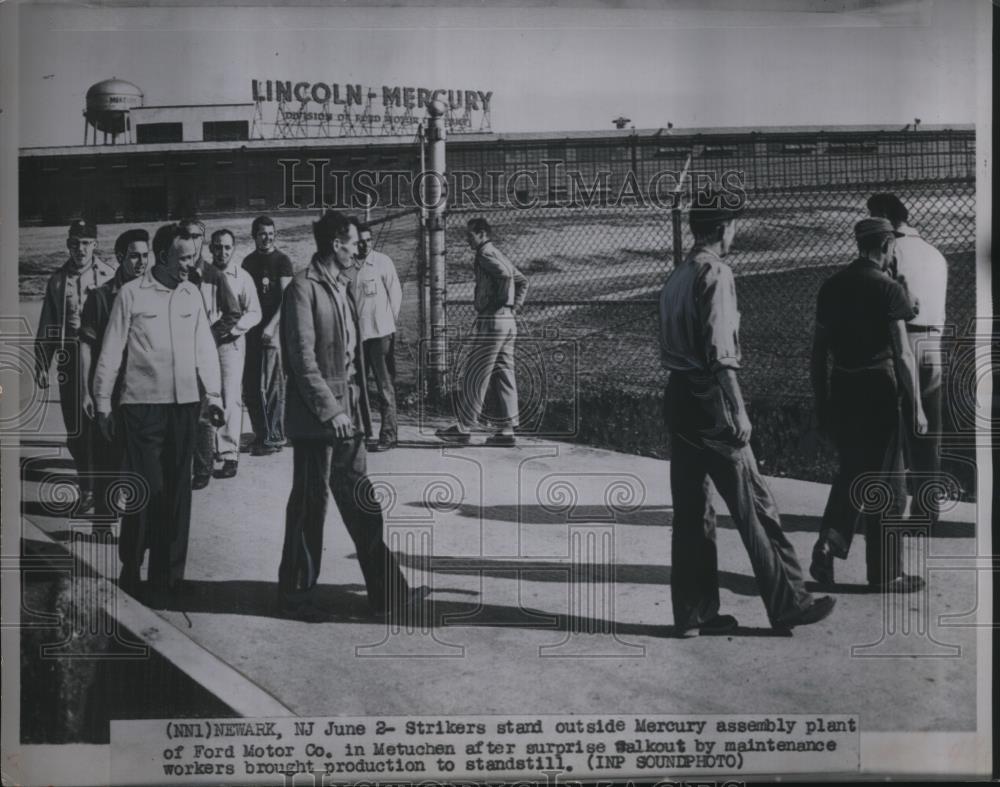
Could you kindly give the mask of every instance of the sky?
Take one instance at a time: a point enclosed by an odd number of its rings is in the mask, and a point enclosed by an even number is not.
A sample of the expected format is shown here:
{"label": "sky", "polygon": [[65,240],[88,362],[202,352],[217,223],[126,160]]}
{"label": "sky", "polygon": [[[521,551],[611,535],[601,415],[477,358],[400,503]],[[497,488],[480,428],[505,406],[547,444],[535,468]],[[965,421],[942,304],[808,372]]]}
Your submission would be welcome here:
{"label": "sky", "polygon": [[91,84],[116,75],[141,87],[147,105],[250,102],[252,78],[365,85],[492,90],[492,125],[495,132],[611,129],[611,119],[624,114],[637,128],[742,126],[882,124],[899,128],[919,116],[924,124],[974,124],[977,90],[989,93],[978,72],[974,37],[978,7],[989,0],[919,0],[881,3],[874,0],[675,0],[593,0],[577,8],[511,0],[497,4],[444,5],[425,0],[423,6],[313,7],[88,7],[27,4],[20,7],[19,97],[20,147],[82,144],[84,95]]}

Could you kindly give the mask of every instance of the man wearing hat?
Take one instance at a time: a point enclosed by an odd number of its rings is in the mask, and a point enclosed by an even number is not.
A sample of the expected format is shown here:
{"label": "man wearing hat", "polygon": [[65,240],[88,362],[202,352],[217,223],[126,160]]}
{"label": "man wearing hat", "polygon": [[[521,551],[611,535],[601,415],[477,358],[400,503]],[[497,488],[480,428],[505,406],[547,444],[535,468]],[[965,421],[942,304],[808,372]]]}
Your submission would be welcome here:
{"label": "man wearing hat", "polygon": [[780,630],[817,622],[831,614],[835,601],[831,597],[814,598],[805,588],[802,571],[793,547],[782,530],[776,505],[759,472],[749,441],[751,426],[736,376],[741,359],[738,331],[739,318],[733,273],[723,260],[733,244],[740,199],[735,193],[697,193],[689,218],[696,245],[666,281],[660,296],[660,338],[662,364],[670,373],[665,399],[665,413],[671,436],[671,485],[673,502],[671,588],[676,633],[682,637],[732,632],[738,625],[735,617],[720,614],[719,582],[715,522],[709,478],[723,498],[746,547],[771,624]]}
{"label": "man wearing hat", "polygon": [[[897,233],[886,218],[867,218],[854,225],[859,257],[824,282],[819,293],[810,371],[821,431],[835,436],[840,462],[813,552],[810,573],[820,584],[834,584],[833,558],[846,559],[860,517],[865,518],[867,579],[872,591],[911,592],[923,588],[923,579],[903,573],[900,539],[886,537],[882,524],[882,511],[864,511],[865,484],[890,485],[894,508],[900,515],[906,499],[901,486],[899,390],[913,397],[917,372],[904,323],[915,315],[905,289],[886,272],[893,258]],[[916,431],[926,433],[927,422],[918,398],[916,402]],[[828,361],[832,356],[833,370],[828,382]]]}
{"label": "man wearing hat", "polygon": [[919,377],[919,395],[928,424],[926,435],[916,435],[913,428],[914,404],[910,401],[903,401],[904,420],[910,471],[922,474],[922,483],[914,484],[910,519],[923,519],[934,525],[939,517],[939,502],[934,496],[921,494],[921,487],[932,483],[940,474],[940,446],[942,423],[942,388],[941,339],[945,322],[948,267],[945,257],[908,224],[909,212],[897,195],[889,193],[878,193],[869,198],[867,206],[871,216],[889,219],[899,236],[895,245],[895,266],[897,276],[905,282],[916,310],[915,316],[906,323],[908,340],[916,363]]}
{"label": "man wearing hat", "polygon": [[59,391],[60,405],[67,434],[67,445],[79,475],[80,497],[78,512],[88,511],[94,502],[91,480],[87,476],[89,468],[89,447],[93,433],[93,423],[82,415],[81,401],[85,383],[80,372],[79,335],[83,306],[89,293],[114,277],[116,268],[96,256],[97,231],[94,223],[80,219],[70,223],[66,245],[70,255],[65,264],[53,273],[47,282],[35,344],[36,384],[41,389],[48,389],[49,372],[53,358],[57,360],[59,372]]}

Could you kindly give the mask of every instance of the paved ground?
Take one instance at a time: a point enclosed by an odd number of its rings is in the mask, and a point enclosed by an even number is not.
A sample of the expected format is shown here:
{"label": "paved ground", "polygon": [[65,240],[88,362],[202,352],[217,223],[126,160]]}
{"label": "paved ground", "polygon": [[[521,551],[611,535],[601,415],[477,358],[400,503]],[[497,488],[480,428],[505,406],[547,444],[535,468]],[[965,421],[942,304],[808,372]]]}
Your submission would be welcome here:
{"label": "paved ground", "polygon": [[[670,607],[670,497],[667,462],[571,445],[525,439],[516,449],[444,448],[412,424],[402,428],[403,447],[370,457],[370,470],[386,509],[387,532],[413,581],[433,587],[432,617],[402,630],[365,619],[363,587],[350,539],[331,505],[319,595],[330,616],[318,624],[285,620],[274,614],[273,601],[291,471],[291,449],[267,458],[242,457],[239,476],[195,493],[188,574],[196,593],[181,609],[161,611],[162,618],[300,715],[496,713],[500,714],[612,712],[639,713],[753,712],[857,713],[866,730],[972,730],[975,723],[975,630],[939,620],[941,615],[961,615],[975,608],[974,572],[934,570],[925,595],[884,600],[865,592],[862,548],[838,566],[837,610],[828,621],[778,637],[769,629],[744,550],[729,518],[720,516],[719,544],[723,608],[743,624],[733,637],[681,640],[673,637]],[[73,474],[54,434],[25,446],[25,517],[58,541],[79,525],[38,503],[39,483],[50,475]],[[821,484],[769,478],[791,538],[803,559],[809,554],[828,489]],[[949,510],[928,549],[932,557],[974,555],[974,507],[963,503]],[[45,421],[56,431],[59,407],[50,406]],[[117,571],[113,547],[105,554],[109,570]]]}

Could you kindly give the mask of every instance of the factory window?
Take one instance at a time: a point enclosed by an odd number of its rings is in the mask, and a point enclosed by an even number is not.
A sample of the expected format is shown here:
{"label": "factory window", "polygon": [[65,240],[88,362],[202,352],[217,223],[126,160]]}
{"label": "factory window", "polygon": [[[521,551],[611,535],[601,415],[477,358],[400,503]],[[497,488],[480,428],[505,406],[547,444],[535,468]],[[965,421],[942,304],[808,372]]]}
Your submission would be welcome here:
{"label": "factory window", "polygon": [[203,122],[202,126],[203,132],[203,141],[240,141],[249,139],[249,130],[248,121],[223,121]]}
{"label": "factory window", "polygon": [[183,141],[183,123],[150,123],[136,125],[136,135],[137,143],[142,144],[173,143]]}

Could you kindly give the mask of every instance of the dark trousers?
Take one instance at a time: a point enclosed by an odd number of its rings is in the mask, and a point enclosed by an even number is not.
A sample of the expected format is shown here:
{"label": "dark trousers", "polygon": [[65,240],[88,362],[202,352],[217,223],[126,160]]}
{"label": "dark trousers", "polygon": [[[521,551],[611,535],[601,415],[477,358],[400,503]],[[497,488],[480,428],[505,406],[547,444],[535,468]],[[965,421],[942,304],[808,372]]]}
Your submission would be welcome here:
{"label": "dark trousers", "polygon": [[908,334],[918,370],[921,401],[928,424],[927,435],[917,435],[914,424],[915,406],[908,396],[903,396],[903,434],[908,467],[917,477],[912,480],[911,489],[913,496],[910,513],[911,518],[938,521],[940,504],[934,492],[935,481],[940,477],[941,469],[942,402],[943,380],[940,353],[941,338],[938,332],[913,332]]}
{"label": "dark trousers", "polygon": [[263,346],[259,330],[247,333],[246,354],[243,377],[243,395],[257,443],[270,447],[279,447],[285,444],[283,421],[285,403],[285,379],[282,367],[280,346]]}
{"label": "dark trousers", "polygon": [[396,560],[384,542],[382,512],[373,488],[367,476],[365,440],[363,433],[330,443],[317,440],[293,440],[293,484],[287,507],[284,545],[279,571],[279,593],[289,601],[303,600],[318,581],[322,557],[324,528],[328,505],[328,487],[332,494],[341,517],[353,541],[366,586],[369,605],[376,611],[384,610],[391,599],[404,599],[409,588]]}
{"label": "dark trousers", "polygon": [[148,578],[153,589],[168,590],[183,579],[188,545],[192,496],[191,485],[192,462],[200,403],[187,404],[122,404],[121,408],[125,439],[126,467],[144,478],[149,488],[149,501],[137,511],[123,516],[119,541],[119,553],[124,569],[138,571],[142,564],[145,552],[149,550]]}
{"label": "dark trousers", "polygon": [[[719,429],[731,421],[731,414],[719,411],[725,404],[715,383],[692,384],[681,374],[673,373],[668,387],[666,413],[671,432],[671,486],[673,501],[671,588],[675,625],[679,628],[694,628],[718,615],[720,606],[715,512],[711,500],[710,478],[725,502],[748,553],[766,611],[772,624],[778,624],[813,602],[805,587],[801,568],[793,547],[783,532],[774,499],[760,475],[751,449],[727,439]],[[699,390],[714,385],[716,390]]]}
{"label": "dark trousers", "polygon": [[67,434],[67,447],[75,465],[81,490],[93,492],[93,481],[90,471],[91,445],[95,439],[96,423],[87,417],[82,411],[82,386],[80,378],[79,348],[75,341],[71,342],[67,341],[65,346],[66,352],[64,361],[58,365],[60,407]]}
{"label": "dark trousers", "polygon": [[116,404],[111,416],[114,421],[115,432],[112,441],[105,440],[98,429],[94,427],[90,447],[90,466],[93,472],[93,490],[95,498],[95,515],[101,518],[109,518],[116,517],[118,512],[115,508],[113,499],[117,486],[116,481],[120,480],[125,464],[126,444],[121,409]]}
{"label": "dark trousers", "polygon": [[384,441],[395,441],[397,437],[397,413],[394,383],[396,371],[395,367],[394,350],[395,333],[388,336],[365,340],[363,344],[366,366],[373,372],[379,396],[381,421],[379,440]]}
{"label": "dark trousers", "polygon": [[867,581],[875,583],[891,580],[901,573],[901,545],[896,537],[887,538],[883,526],[883,517],[888,513],[902,515],[906,501],[901,459],[899,402],[895,376],[890,368],[847,373],[834,371],[831,380],[831,404],[840,465],[831,490],[821,525],[820,538],[829,541],[837,557],[846,558],[855,532],[862,527],[866,534]]}

